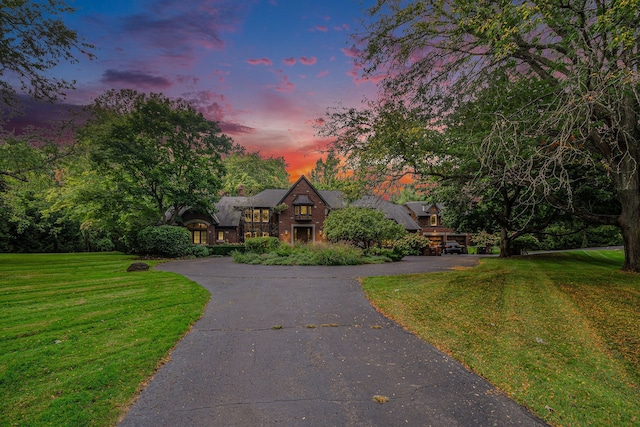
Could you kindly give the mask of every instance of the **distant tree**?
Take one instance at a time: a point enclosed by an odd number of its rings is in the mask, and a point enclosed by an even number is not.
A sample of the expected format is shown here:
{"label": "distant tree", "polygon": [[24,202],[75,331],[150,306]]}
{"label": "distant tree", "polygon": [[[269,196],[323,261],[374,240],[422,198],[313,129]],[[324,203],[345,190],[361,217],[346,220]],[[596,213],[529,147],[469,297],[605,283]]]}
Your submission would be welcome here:
{"label": "distant tree", "polygon": [[13,107],[16,103],[16,90],[13,86],[14,82],[20,85],[21,90],[38,99],[53,101],[64,95],[64,91],[74,87],[74,82],[51,77],[49,71],[61,62],[77,63],[77,55],[85,55],[93,59],[93,46],[83,41],[74,30],[69,29],[61,18],[76,11],[63,0],[31,1],[1,1],[0,6],[0,77],[0,103]]}
{"label": "distant tree", "polygon": [[222,189],[225,195],[236,196],[241,187],[246,195],[254,195],[268,188],[283,189],[289,187],[289,175],[286,169],[287,166],[283,157],[271,157],[265,158],[261,156],[259,152],[246,153],[243,151],[237,151],[225,158],[223,162],[226,170],[226,174],[224,178]]}
{"label": "distant tree", "polygon": [[315,166],[311,171],[309,175],[310,182],[319,190],[334,190],[341,191],[347,201],[353,201],[359,199],[366,192],[368,185],[363,176],[359,171],[351,170],[344,164],[342,163],[337,154],[333,151],[329,151],[325,160],[319,158],[316,162]]}
{"label": "distant tree", "polygon": [[382,211],[367,208],[351,206],[331,212],[325,221],[324,226],[324,232],[326,237],[331,241],[345,241],[361,247],[368,248],[374,245],[381,246],[383,241],[388,240],[395,240],[406,234],[406,230],[403,227],[392,220],[387,219]]}
{"label": "distant tree", "polygon": [[156,220],[164,224],[174,224],[181,209],[188,206],[205,211],[213,210],[221,189],[224,170],[221,156],[231,148],[231,140],[221,133],[216,123],[207,120],[189,104],[181,100],[171,100],[160,94],[141,94],[131,90],[109,91],[98,98],[90,108],[91,118],[79,133],[79,139],[89,152],[89,158],[99,175],[117,185],[109,189],[110,197],[121,200],[132,199],[153,206]]}

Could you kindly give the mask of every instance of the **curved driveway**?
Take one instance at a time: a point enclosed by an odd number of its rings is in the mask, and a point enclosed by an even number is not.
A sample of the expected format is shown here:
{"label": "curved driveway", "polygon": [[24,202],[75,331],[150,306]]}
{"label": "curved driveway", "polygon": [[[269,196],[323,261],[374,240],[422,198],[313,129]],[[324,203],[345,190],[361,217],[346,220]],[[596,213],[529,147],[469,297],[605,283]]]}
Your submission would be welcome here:
{"label": "curved driveway", "polygon": [[[482,379],[445,355],[376,312],[365,298],[357,279],[364,276],[425,272],[441,270],[457,265],[474,265],[478,257],[466,256],[443,256],[439,257],[408,257],[394,264],[340,267],[306,267],[252,266],[234,263],[228,258],[209,258],[166,263],[155,268],[182,274],[210,290],[212,297],[203,316],[172,352],[170,361],[160,369],[119,426],[495,426],[539,426],[544,424]],[[376,403],[374,396],[388,397],[387,403]]]}

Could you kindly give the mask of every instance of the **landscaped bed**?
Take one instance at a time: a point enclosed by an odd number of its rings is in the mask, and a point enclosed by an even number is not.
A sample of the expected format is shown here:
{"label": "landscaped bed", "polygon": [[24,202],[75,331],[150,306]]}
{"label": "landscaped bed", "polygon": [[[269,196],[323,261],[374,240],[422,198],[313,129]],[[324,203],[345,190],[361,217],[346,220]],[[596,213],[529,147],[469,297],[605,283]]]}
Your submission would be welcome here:
{"label": "landscaped bed", "polygon": [[133,257],[114,253],[104,254],[0,254],[0,425],[44,425],[105,426],[114,425],[135,396],[141,384],[149,378],[179,339],[202,314],[204,306],[210,297],[208,291],[179,275],[156,271],[126,273]]}
{"label": "landscaped bed", "polygon": [[640,391],[640,275],[621,272],[623,251],[577,251],[509,259],[483,259],[477,268],[439,273],[390,277],[372,277],[363,280],[363,286],[372,303],[382,312],[422,338],[459,360],[519,402],[552,424],[566,426],[639,425]]}

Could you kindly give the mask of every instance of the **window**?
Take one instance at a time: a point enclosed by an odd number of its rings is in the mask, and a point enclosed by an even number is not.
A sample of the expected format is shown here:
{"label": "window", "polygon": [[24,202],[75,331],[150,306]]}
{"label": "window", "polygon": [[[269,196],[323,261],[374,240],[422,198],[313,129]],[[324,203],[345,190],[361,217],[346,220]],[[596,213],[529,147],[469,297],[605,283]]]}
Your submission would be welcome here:
{"label": "window", "polygon": [[312,210],[312,206],[303,205],[299,205],[294,207],[294,211],[296,219],[311,219]]}
{"label": "window", "polygon": [[207,244],[207,232],[208,226],[204,223],[192,223],[187,225],[187,229],[189,229],[191,233],[192,237],[192,243],[197,244]]}
{"label": "window", "polygon": [[217,241],[224,241],[224,232],[222,231],[218,231],[217,234]]}
{"label": "window", "polygon": [[437,215],[433,214],[430,217],[430,224],[432,227],[436,227],[438,224],[438,219]]}

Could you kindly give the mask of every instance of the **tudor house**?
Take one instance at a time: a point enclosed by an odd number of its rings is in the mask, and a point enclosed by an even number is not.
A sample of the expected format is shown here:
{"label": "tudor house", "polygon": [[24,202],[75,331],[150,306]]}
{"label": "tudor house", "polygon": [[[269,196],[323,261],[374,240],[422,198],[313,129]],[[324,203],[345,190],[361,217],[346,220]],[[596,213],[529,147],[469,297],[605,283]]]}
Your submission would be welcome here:
{"label": "tudor house", "polygon": [[[183,225],[191,231],[193,244],[205,244],[242,243],[246,238],[270,236],[291,244],[326,241],[323,232],[324,221],[332,210],[348,206],[340,191],[318,190],[310,183],[306,177],[302,176],[288,189],[267,189],[253,196],[222,197],[216,204],[216,212],[203,214],[187,208],[178,213]],[[438,243],[447,240],[459,240],[461,244],[467,244],[466,239],[461,240],[457,239],[467,235],[454,235],[454,231],[441,225],[441,205],[412,202],[402,206],[388,202],[374,196],[366,196],[352,203],[353,206],[366,207],[383,211],[387,217],[404,226],[407,231],[423,234]]]}

